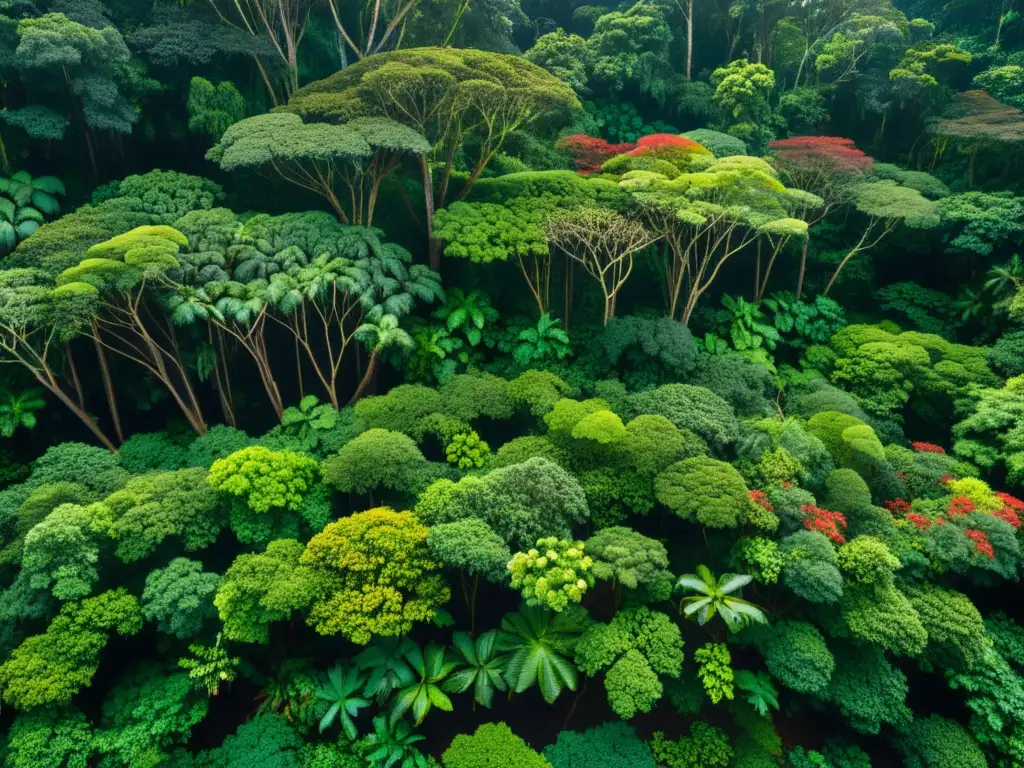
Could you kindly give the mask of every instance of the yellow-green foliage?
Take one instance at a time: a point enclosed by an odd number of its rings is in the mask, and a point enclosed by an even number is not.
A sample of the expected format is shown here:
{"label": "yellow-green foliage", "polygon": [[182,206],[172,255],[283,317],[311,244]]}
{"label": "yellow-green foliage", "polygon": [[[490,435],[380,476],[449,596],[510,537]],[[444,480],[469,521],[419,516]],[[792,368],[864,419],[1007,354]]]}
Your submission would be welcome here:
{"label": "yellow-green foliage", "polygon": [[512,589],[521,589],[526,604],[543,606],[555,611],[562,611],[571,603],[579,603],[587,590],[594,585],[593,561],[585,552],[585,542],[550,537],[539,539],[536,546],[527,552],[517,552],[508,563]]}
{"label": "yellow-green foliage", "polygon": [[990,513],[997,511],[1004,506],[1003,502],[998,498],[987,483],[977,478],[968,477],[948,481],[947,486],[950,494],[954,496],[963,496],[969,498],[974,504],[976,509],[981,512]]}
{"label": "yellow-green foliage", "polygon": [[870,536],[858,536],[839,548],[836,557],[840,569],[848,579],[861,584],[883,588],[889,587],[893,584],[894,572],[902,566],[899,560],[882,541]]}
{"label": "yellow-green foliage", "polygon": [[445,447],[446,459],[449,463],[462,469],[478,469],[484,466],[486,460],[490,453],[490,447],[474,430],[468,433],[461,433],[455,434]]}
{"label": "yellow-green foliage", "polygon": [[663,732],[655,732],[651,742],[652,751],[658,764],[671,768],[723,768],[730,764],[733,754],[727,735],[721,729],[701,721],[696,721],[691,726],[690,735],[674,740],[669,740]]}
{"label": "yellow-green foliage", "polygon": [[695,651],[694,657],[698,665],[698,674],[712,703],[717,704],[724,698],[730,700],[734,698],[733,678],[734,674],[731,665],[731,655],[726,645],[721,643],[708,643]]}
{"label": "yellow-green foliage", "polygon": [[319,476],[318,463],[310,457],[289,451],[272,451],[262,446],[253,446],[241,450],[215,462],[210,469],[208,481],[215,489],[240,499],[254,512],[267,512],[273,509],[285,509],[296,512],[301,508],[306,494]]}
{"label": "yellow-green foliage", "polygon": [[576,426],[585,418],[599,412],[610,412],[610,405],[605,401],[597,398],[581,401],[565,398],[556,401],[551,410],[543,416],[544,421],[551,433],[571,434]]}
{"label": "yellow-green foliage", "polygon": [[451,594],[438,570],[440,566],[430,555],[426,542],[429,530],[409,512],[398,512],[382,506],[333,522],[310,540],[300,559],[300,564],[310,570],[318,592],[311,606],[308,622],[322,635],[339,634],[358,644],[368,644],[373,635],[398,636],[408,633],[416,622],[430,621]]}
{"label": "yellow-green foliage", "polygon": [[618,415],[609,410],[601,410],[592,413],[579,420],[572,429],[571,433],[574,438],[593,441],[602,444],[609,444],[621,440],[626,434],[626,429]]}
{"label": "yellow-green foliage", "polygon": [[510,765],[519,768],[551,768],[551,763],[532,749],[503,722],[482,724],[472,735],[466,734],[457,735],[441,757],[445,768],[505,768]]}
{"label": "yellow-green foliage", "polygon": [[138,600],[124,589],[119,588],[79,602],[67,603],[43,634],[32,635],[23,641],[0,667],[0,689],[4,701],[19,709],[67,703],[80,689],[89,685],[98,667],[100,654],[106,645],[109,632],[125,636],[135,635],[142,629],[143,619]]}

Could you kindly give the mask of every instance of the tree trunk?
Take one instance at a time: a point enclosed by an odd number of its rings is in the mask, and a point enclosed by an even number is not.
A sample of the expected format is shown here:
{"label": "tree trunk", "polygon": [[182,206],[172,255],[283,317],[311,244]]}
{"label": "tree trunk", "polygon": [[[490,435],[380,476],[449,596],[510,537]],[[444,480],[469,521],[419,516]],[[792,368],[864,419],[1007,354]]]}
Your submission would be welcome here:
{"label": "tree trunk", "polygon": [[119,414],[119,409],[116,399],[113,382],[104,350],[98,339],[98,329],[93,322],[93,339],[101,373],[105,393],[118,444],[123,444],[124,440]]}
{"label": "tree trunk", "polygon": [[686,72],[685,74],[687,82],[692,80],[693,41],[693,19],[694,5],[693,0],[689,0],[687,16],[687,43]]}
{"label": "tree trunk", "polygon": [[432,270],[439,273],[441,269],[441,243],[434,239],[432,222],[434,211],[433,181],[428,159],[426,154],[421,154],[420,159],[423,181],[425,205],[426,225],[429,248],[429,265]]}
{"label": "tree trunk", "polygon": [[378,360],[378,351],[374,350],[371,354],[365,373],[360,383],[348,404],[351,405],[355,404],[370,388],[376,375]]}
{"label": "tree trunk", "polygon": [[102,444],[106,448],[113,453],[117,453],[117,448],[97,425],[94,419],[82,408],[77,405],[55,382],[49,381],[36,370],[32,370],[33,375],[40,384],[54,395],[79,418],[90,431]]}
{"label": "tree trunk", "polygon": [[805,275],[808,250],[808,240],[805,239],[802,249],[798,280],[796,291],[796,295],[797,301],[801,299],[803,286]]}

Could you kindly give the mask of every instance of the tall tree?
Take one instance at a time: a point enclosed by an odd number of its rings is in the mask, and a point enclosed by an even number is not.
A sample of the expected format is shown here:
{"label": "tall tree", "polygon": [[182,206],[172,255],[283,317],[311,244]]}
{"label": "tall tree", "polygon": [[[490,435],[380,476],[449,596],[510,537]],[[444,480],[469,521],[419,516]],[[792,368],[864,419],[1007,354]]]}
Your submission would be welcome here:
{"label": "tall tree", "polygon": [[[431,233],[434,210],[445,205],[449,195],[458,149],[468,150],[469,175],[462,184],[458,197],[465,197],[513,131],[528,128],[556,128],[581,107],[571,88],[540,67],[518,57],[472,50],[424,48],[384,53],[369,57],[323,80],[307,85],[291,99],[287,108],[310,122],[343,123],[359,117],[386,117],[409,126],[427,139],[433,149],[420,155],[428,234],[431,244],[431,268],[440,269],[441,252]],[[441,175],[435,191],[434,167],[440,167]]]}
{"label": "tall tree", "polygon": [[614,315],[618,295],[632,273],[635,254],[652,244],[658,238],[640,223],[608,209],[590,207],[567,210],[552,215],[545,224],[548,241],[570,258],[581,264],[588,274],[600,284],[604,304],[603,322],[605,327]]}
{"label": "tall tree", "polygon": [[[814,207],[805,206],[799,216],[813,227],[839,206],[848,201],[854,183],[871,170],[873,160],[855,147],[852,140],[833,137],[818,137],[804,136],[775,141],[769,147],[774,153],[774,164],[788,184],[796,188],[812,193],[822,200],[822,205]],[[806,239],[802,249],[796,296],[801,297],[806,269],[807,245]]]}
{"label": "tall tree", "polygon": [[975,163],[978,153],[983,149],[1017,149],[1024,144],[1024,116],[1019,109],[1003,104],[985,92],[976,90],[960,93],[945,115],[932,121],[929,127],[937,138],[936,159],[940,157],[950,143],[955,143],[969,155],[968,185],[973,188],[975,179]]}

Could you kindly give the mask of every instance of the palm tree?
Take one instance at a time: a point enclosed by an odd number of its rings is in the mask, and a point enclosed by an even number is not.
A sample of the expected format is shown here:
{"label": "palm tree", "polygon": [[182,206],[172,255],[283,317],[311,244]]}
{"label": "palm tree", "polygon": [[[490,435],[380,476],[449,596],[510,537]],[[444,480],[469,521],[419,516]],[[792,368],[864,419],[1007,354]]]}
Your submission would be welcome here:
{"label": "palm tree", "polygon": [[1024,281],[1024,264],[1018,254],[1014,254],[1007,264],[993,267],[988,272],[984,288],[990,292],[997,298],[1001,298],[1005,293],[1016,292]]}
{"label": "palm tree", "polygon": [[370,358],[364,376],[352,397],[349,404],[354,404],[369,388],[375,379],[380,353],[385,349],[395,346],[409,348],[413,346],[413,341],[409,334],[399,326],[398,317],[386,313],[376,322],[365,322],[357,328],[354,335],[365,343],[370,351]]}
{"label": "palm tree", "polygon": [[686,589],[698,592],[699,594],[682,598],[678,610],[687,617],[696,616],[698,623],[703,626],[717,614],[721,616],[731,631],[737,631],[750,623],[767,624],[767,616],[757,605],[732,595],[753,580],[751,576],[743,574],[724,574],[718,579],[705,565],[699,565],[696,574],[687,574],[680,577],[676,585],[676,589]]}
{"label": "palm tree", "polygon": [[335,720],[339,721],[346,736],[352,741],[359,735],[353,719],[357,716],[360,709],[367,707],[370,703],[367,699],[354,695],[366,683],[360,672],[356,667],[343,668],[339,663],[327,671],[327,680],[318,687],[315,693],[316,698],[326,709],[319,723],[319,729],[321,733],[331,726]]}
{"label": "palm tree", "polygon": [[30,431],[35,428],[37,421],[35,412],[42,409],[45,405],[41,391],[35,388],[15,393],[7,391],[0,391],[0,436],[10,438],[20,426]]}
{"label": "palm tree", "polygon": [[456,632],[453,636],[453,648],[460,661],[466,667],[455,672],[444,684],[444,690],[453,693],[464,693],[472,686],[474,690],[474,702],[490,709],[495,690],[503,692],[507,690],[507,685],[503,676],[508,656],[497,653],[498,632],[492,630],[482,634],[475,642],[468,633]]}
{"label": "palm tree", "polygon": [[569,659],[587,622],[585,613],[571,609],[561,612],[554,612],[542,607],[525,605],[518,612],[507,614],[502,620],[498,644],[500,649],[512,652],[505,670],[505,680],[517,694],[534,685],[538,686],[545,701],[552,704],[565,687],[575,692],[578,682],[578,671]]}

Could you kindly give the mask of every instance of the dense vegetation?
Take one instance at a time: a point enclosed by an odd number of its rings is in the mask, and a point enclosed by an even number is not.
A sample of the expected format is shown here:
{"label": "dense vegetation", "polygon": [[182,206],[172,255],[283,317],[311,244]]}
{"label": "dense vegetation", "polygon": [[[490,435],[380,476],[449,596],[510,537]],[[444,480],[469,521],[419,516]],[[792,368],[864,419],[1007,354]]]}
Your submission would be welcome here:
{"label": "dense vegetation", "polygon": [[278,0],[152,3],[44,0],[0,10],[0,83],[0,643],[0,764],[5,768],[836,768],[1021,768],[1024,764],[1024,622],[1019,589],[1024,488],[1024,148],[1024,4],[1014,0]]}

